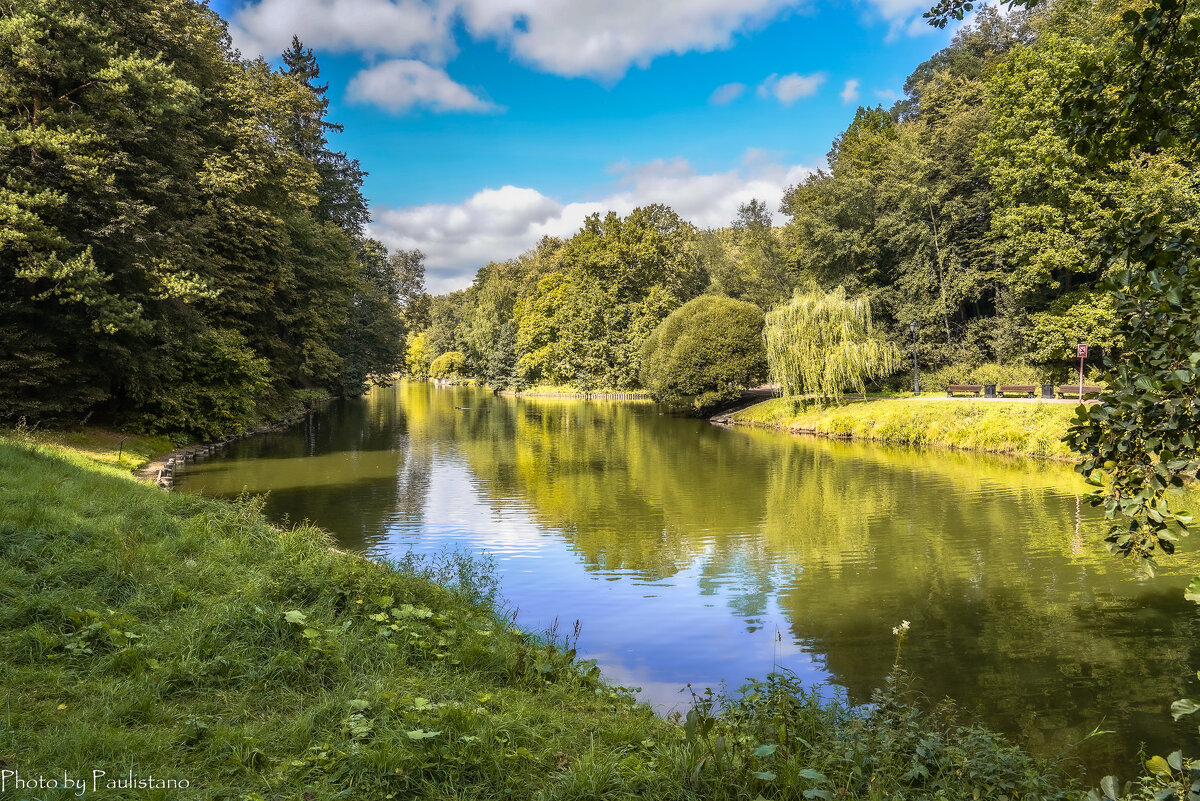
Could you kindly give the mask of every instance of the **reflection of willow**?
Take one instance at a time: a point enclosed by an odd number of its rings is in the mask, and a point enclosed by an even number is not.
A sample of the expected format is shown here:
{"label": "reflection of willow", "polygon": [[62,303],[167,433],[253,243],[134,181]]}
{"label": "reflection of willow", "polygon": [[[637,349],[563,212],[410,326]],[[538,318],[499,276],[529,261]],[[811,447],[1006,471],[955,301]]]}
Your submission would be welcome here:
{"label": "reflection of willow", "polygon": [[523,399],[495,401],[484,410],[464,410],[454,432],[476,478],[480,494],[498,504],[519,499],[541,526],[562,531],[587,565],[599,570],[628,570],[652,581],[674,575],[702,557],[704,565],[729,574],[729,565],[737,565],[736,574],[759,577],[771,576],[770,562],[757,543],[763,508],[768,459],[753,443],[730,442],[724,433],[702,422],[663,417],[649,405]]}
{"label": "reflection of willow", "polygon": [[774,550],[787,551],[805,567],[795,584],[780,590],[780,604],[791,620],[794,634],[825,655],[828,670],[859,699],[865,699],[888,671],[895,650],[890,628],[903,618],[914,623],[903,661],[928,696],[958,698],[993,726],[1028,735],[1033,746],[1053,750],[1083,738],[1105,716],[1121,736],[1088,743],[1087,758],[1109,763],[1134,756],[1129,749],[1140,741],[1170,743],[1170,721],[1154,709],[1181,692],[1180,679],[1194,659],[1187,651],[1200,633],[1200,621],[1185,612],[1178,588],[1161,585],[1141,586],[1130,580],[1128,566],[1108,555],[1101,542],[1101,524],[1091,509],[1083,522],[1084,548],[1074,547],[1076,501],[1052,493],[1043,482],[997,475],[999,463],[951,454],[926,455],[829,443],[807,443],[785,455],[773,473],[764,534]]}
{"label": "reflection of willow", "polygon": [[1075,540],[1079,481],[1067,465],[945,451],[920,451],[784,436],[773,432],[728,431],[656,414],[653,408],[591,403],[510,400],[485,402],[454,417],[452,434],[468,459],[482,495],[497,503],[520,501],[542,525],[562,531],[589,566],[662,579],[694,565],[702,593],[724,592],[735,612],[753,619],[774,595],[791,621],[794,636],[825,656],[828,670],[860,700],[881,683],[895,655],[891,627],[904,618],[914,622],[904,661],[930,697],[954,696],[998,728],[1028,735],[1033,746],[1053,751],[1086,735],[1104,716],[1121,737],[1093,740],[1085,750],[1089,759],[1114,764],[1136,742],[1195,741],[1194,730],[1171,729],[1159,706],[1184,693],[1179,680],[1200,657],[1187,651],[1200,633],[1171,578],[1144,587],[1130,580],[1127,566],[1105,552],[1098,513],[1084,505],[1080,522],[1083,548]]}

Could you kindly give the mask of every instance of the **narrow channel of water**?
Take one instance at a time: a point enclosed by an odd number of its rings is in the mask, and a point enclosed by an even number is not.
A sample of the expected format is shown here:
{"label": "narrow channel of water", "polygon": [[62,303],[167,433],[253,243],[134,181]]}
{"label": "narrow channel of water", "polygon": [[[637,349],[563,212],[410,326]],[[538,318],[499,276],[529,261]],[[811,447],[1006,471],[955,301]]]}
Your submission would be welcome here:
{"label": "narrow channel of water", "polygon": [[291,431],[245,440],[179,475],[178,489],[221,497],[268,492],[267,512],[274,520],[311,520],[333,532],[345,547],[384,557],[456,547],[493,554],[502,578],[502,594],[529,630],[581,621],[580,655],[598,659],[606,675],[664,708],[686,704],[683,685],[735,687],[780,665],[808,680],[844,687],[857,702],[882,683],[895,657],[894,625],[912,621],[901,662],[929,698],[948,697],[1040,754],[1058,754],[1099,726],[1112,731],[1072,751],[1094,777],[1108,771],[1130,776],[1141,742],[1154,751],[1200,749],[1194,720],[1173,724],[1166,709],[1178,696],[1199,696],[1200,617],[1181,591],[1200,560],[1189,554],[1144,583],[1104,549],[1102,516],[1080,499],[1086,489],[1068,466],[1048,462],[827,441],[761,431],[724,429],[667,414],[649,403],[500,398],[480,391],[406,383],[334,406]]}

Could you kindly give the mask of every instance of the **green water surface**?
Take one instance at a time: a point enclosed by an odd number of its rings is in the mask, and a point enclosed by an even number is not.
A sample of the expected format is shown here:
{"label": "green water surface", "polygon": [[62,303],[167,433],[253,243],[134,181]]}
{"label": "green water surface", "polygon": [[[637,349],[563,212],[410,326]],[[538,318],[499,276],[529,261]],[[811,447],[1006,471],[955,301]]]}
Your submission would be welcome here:
{"label": "green water surface", "polygon": [[[1051,462],[829,441],[755,430],[729,429],[667,414],[651,403],[502,398],[477,390],[407,383],[333,406],[287,432],[246,440],[180,475],[180,489],[223,497],[268,492],[267,513],[277,520],[312,520],[335,534],[344,547],[379,556],[457,548],[492,554],[502,577],[502,596],[526,628],[568,631],[580,620],[579,651],[619,683],[641,687],[644,697],[665,710],[685,704],[684,685],[732,687],[782,666],[813,682],[844,688],[853,701],[866,701],[893,664],[897,649],[892,627],[912,622],[900,660],[929,699],[953,697],[963,709],[1043,755],[1069,751],[1091,773],[1132,774],[1142,742],[1153,751],[1200,750],[1195,720],[1174,724],[1166,710],[1176,697],[1200,695],[1200,616],[1181,591],[1200,563],[1186,552],[1147,583],[1104,549],[1102,516],[1081,499],[1087,489],[1066,465]],[[1070,748],[1097,727],[1114,732]]]}

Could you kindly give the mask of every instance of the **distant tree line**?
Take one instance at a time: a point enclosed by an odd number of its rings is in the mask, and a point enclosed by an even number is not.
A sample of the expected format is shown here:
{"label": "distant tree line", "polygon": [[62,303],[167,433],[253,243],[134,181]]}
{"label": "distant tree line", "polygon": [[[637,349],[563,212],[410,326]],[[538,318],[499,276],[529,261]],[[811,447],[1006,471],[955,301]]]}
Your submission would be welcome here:
{"label": "distant tree line", "polygon": [[[687,303],[703,295],[724,298],[770,313],[800,294],[839,291],[870,304],[876,336],[907,351],[914,343],[934,385],[999,367],[1022,381],[1066,371],[1078,340],[1109,350],[1122,347],[1115,296],[1100,288],[1126,261],[1097,259],[1089,243],[1133,210],[1160,209],[1166,226],[1200,217],[1193,150],[1167,140],[1096,161],[1060,123],[1066,88],[1081,79],[1118,84],[1125,29],[1116,0],[1049,4],[1003,16],[987,9],[906,80],[904,97],[890,108],[859,108],[828,154],[828,166],[785,192],[779,227],[765,202],[749,201],[725,229],[700,230],[663,205],[591,216],[571,238],[545,238],[526,254],[482,267],[469,288],[431,299],[425,292],[423,257],[417,250],[391,253],[364,234],[368,218],[359,163],[330,147],[325,89],[312,53],[295,40],[277,69],[233,51],[224,21],[204,5],[188,0],[50,3],[13,0],[0,34],[0,423],[96,419],[200,437],[236,430],[288,404],[298,389],[360,394],[372,379],[402,370],[416,376],[474,377],[500,389],[553,384],[584,389],[650,387],[666,398],[717,397],[764,378],[759,319],[742,305]],[[740,371],[704,368],[721,353],[738,363]]]}
{"label": "distant tree line", "polygon": [[[860,107],[827,156],[828,166],[785,191],[782,226],[773,226],[771,210],[759,200],[744,205],[726,229],[699,230],[662,205],[637,209],[627,217],[592,215],[570,239],[546,239],[518,258],[486,265],[469,288],[432,299],[429,328],[409,339],[409,369],[419,376],[439,354],[454,351],[464,355],[463,371],[495,386],[568,385],[582,389],[648,387],[646,344],[668,316],[698,295],[725,296],[770,311],[800,292],[838,290],[870,302],[878,332],[908,353],[915,343],[920,361],[936,381],[964,381],[981,370],[1026,381],[1065,378],[1078,341],[1100,349],[1120,349],[1115,300],[1100,284],[1116,268],[1088,254],[1095,232],[1129,209],[1158,205],[1176,219],[1200,219],[1195,163],[1182,148],[1165,147],[1098,166],[1076,152],[1059,122],[1067,85],[1083,72],[1111,70],[1125,34],[1119,3],[1106,0],[1089,4],[1060,2],[1002,15],[986,7],[941,51],[916,68],[905,84],[905,96],[889,109]],[[678,388],[692,379],[655,372],[665,383]],[[708,350],[721,332],[710,326]],[[675,362],[683,353],[674,339]]]}
{"label": "distant tree line", "polygon": [[0,30],[0,422],[76,422],[88,418],[204,437],[240,429],[306,388],[358,395],[372,375],[388,374],[401,367],[406,326],[425,302],[420,253],[393,254],[363,234],[368,215],[358,162],[329,147],[326,90],[312,52],[294,39],[278,70],[234,51],[224,21],[204,4],[182,0],[40,2],[12,0]]}

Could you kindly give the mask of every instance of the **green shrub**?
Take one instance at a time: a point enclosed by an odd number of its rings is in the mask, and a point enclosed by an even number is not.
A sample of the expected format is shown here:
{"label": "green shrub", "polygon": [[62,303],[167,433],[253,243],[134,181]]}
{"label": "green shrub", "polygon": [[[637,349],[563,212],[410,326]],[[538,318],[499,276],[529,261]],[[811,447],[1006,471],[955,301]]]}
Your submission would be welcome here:
{"label": "green shrub", "polygon": [[754,304],[718,296],[702,296],[692,300],[672,312],[651,334],[642,349],[642,383],[660,400],[674,403],[690,401],[701,407],[709,407],[739,396],[744,388],[762,380],[766,374],[766,357],[763,336],[763,312]]}
{"label": "green shrub", "polygon": [[460,351],[449,351],[435,358],[429,368],[429,376],[438,379],[452,379],[462,377],[466,371],[466,358]]}
{"label": "green shrub", "polygon": [[949,384],[972,384],[987,385],[1052,383],[1052,372],[1049,368],[1020,362],[1001,364],[987,362],[980,364],[959,363],[951,364],[929,372],[922,371],[920,379],[923,391],[945,391]]}

